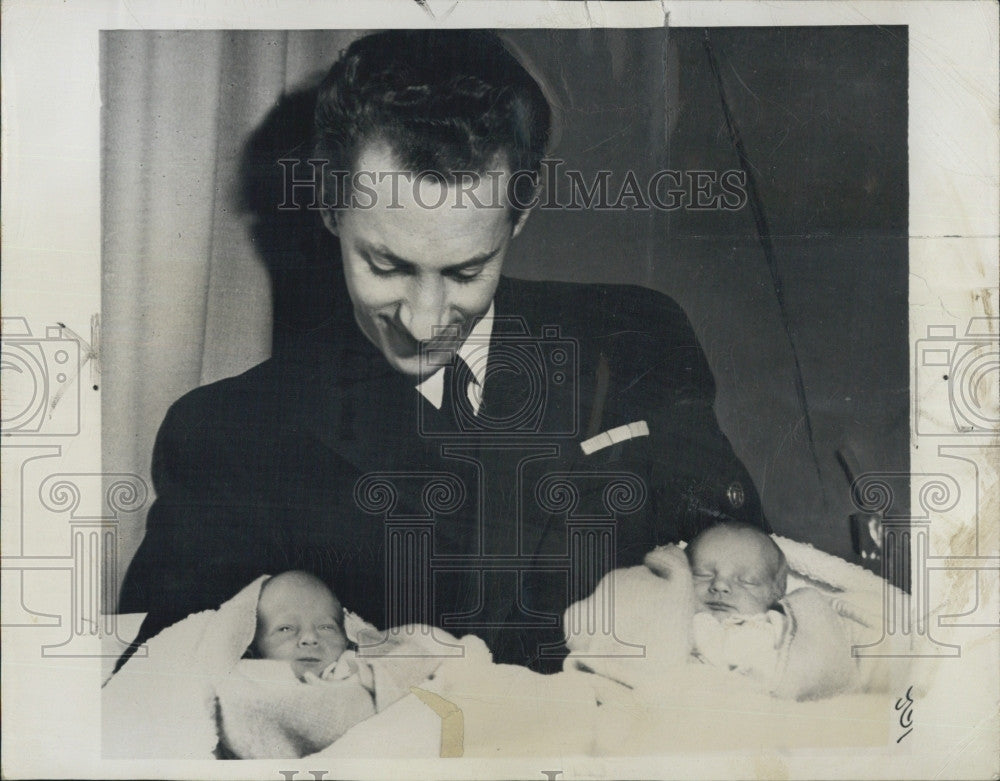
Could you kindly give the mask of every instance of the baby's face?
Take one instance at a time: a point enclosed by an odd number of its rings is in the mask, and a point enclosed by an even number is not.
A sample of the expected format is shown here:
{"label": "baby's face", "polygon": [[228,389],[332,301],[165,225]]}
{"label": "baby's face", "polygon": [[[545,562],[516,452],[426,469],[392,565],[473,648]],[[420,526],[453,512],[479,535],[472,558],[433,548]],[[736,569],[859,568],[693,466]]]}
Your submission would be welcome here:
{"label": "baby's face", "polygon": [[296,577],[278,576],[268,583],[262,593],[258,605],[258,623],[254,644],[259,654],[265,658],[289,661],[296,675],[301,678],[307,671],[318,675],[328,666],[337,661],[347,647],[347,640],[342,628],[343,611],[339,602],[327,588],[318,582]]}
{"label": "baby's face", "polygon": [[730,615],[764,613],[781,594],[776,586],[777,564],[765,541],[755,534],[740,530],[713,528],[703,533],[695,542],[691,555],[691,568],[699,612],[710,612],[720,619]]}

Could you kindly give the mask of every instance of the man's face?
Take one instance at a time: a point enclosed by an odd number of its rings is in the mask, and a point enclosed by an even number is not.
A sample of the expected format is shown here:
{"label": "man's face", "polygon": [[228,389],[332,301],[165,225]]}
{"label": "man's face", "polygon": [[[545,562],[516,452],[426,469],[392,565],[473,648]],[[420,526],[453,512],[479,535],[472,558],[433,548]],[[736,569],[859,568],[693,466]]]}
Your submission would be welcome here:
{"label": "man's face", "polygon": [[[503,261],[512,238],[520,232],[524,219],[512,222],[509,208],[495,193],[505,194],[509,175],[481,177],[475,186],[470,182],[446,184],[439,179],[426,177],[415,186],[415,175],[405,176],[391,149],[382,143],[363,146],[356,167],[356,172],[375,172],[372,199],[359,193],[358,201],[375,200],[370,209],[352,205],[335,213],[324,212],[325,225],[340,238],[346,282],[358,325],[394,369],[415,377],[426,376],[448,360],[469,333],[477,318],[487,312],[498,284]],[[421,366],[420,342],[430,342]],[[426,365],[431,355],[436,365]]]}
{"label": "man's face", "polygon": [[699,604],[699,612],[710,612],[718,618],[740,614],[751,615],[765,612],[780,595],[776,582],[778,563],[765,541],[755,534],[742,530],[715,528],[705,532],[696,540],[691,556],[691,568],[696,598]]}

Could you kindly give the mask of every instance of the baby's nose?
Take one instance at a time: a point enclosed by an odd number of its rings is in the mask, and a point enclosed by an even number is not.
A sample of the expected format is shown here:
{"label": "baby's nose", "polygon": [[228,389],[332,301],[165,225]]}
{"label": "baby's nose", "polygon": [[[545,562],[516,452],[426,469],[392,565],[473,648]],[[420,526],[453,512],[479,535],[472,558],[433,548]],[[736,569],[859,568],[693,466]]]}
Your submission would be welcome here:
{"label": "baby's nose", "polygon": [[716,576],[711,583],[710,588],[713,592],[722,593],[728,593],[730,589],[728,582],[724,579]]}
{"label": "baby's nose", "polygon": [[306,630],[299,635],[299,645],[315,645],[318,643],[318,639],[314,631]]}

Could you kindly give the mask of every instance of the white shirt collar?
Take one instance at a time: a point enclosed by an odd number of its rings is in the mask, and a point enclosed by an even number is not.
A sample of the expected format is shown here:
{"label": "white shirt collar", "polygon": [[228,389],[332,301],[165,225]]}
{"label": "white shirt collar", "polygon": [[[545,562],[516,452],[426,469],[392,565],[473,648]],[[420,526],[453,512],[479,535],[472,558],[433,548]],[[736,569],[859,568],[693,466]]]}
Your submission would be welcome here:
{"label": "white shirt collar", "polygon": [[[489,353],[494,315],[494,306],[492,302],[487,312],[474,326],[458,351],[458,356],[464,360],[471,370],[473,377],[467,388],[468,399],[475,415],[482,404],[482,395]],[[444,369],[442,368],[415,386],[418,391],[437,409],[442,408],[444,389]]]}

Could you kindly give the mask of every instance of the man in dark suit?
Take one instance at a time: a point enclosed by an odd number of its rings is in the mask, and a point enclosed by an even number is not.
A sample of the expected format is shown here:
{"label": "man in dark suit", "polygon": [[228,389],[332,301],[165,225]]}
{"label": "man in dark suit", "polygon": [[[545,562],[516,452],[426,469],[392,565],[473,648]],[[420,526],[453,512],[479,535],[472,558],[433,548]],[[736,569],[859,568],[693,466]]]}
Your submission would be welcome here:
{"label": "man in dark suit", "polygon": [[127,573],[119,606],[123,612],[149,611],[139,641],[190,612],[216,606],[260,574],[306,568],[328,582],[346,607],[379,626],[423,623],[484,637],[496,660],[553,672],[564,654],[560,619],[567,605],[587,595],[608,569],[639,563],[653,546],[685,539],[717,520],[736,519],[766,527],[755,489],[715,420],[713,379],[686,317],[672,300],[642,288],[515,281],[500,275],[505,253],[527,218],[549,127],[549,108],[536,82],[491,34],[461,31],[387,32],[358,40],[337,63],[320,88],[316,113],[316,157],[329,161],[326,180],[336,191],[322,221],[340,240],[345,286],[326,324],[280,354],[240,376],[194,390],[170,408],[152,455],[157,500],[150,510],[145,538]]}

